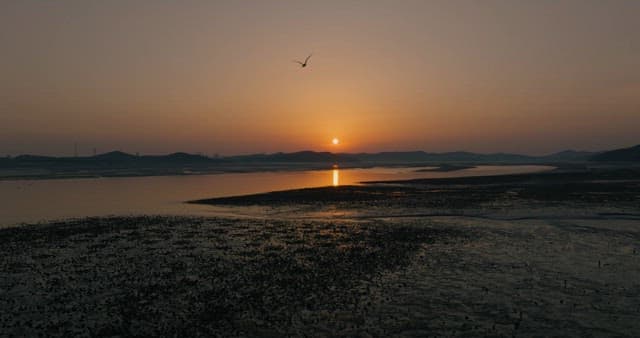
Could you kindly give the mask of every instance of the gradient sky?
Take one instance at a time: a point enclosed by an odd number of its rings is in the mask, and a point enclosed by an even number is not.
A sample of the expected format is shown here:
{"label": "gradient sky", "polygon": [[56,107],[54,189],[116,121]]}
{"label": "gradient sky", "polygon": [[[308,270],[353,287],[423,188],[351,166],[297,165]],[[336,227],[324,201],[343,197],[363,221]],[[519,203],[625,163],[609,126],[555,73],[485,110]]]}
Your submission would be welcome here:
{"label": "gradient sky", "polygon": [[[640,144],[640,0],[526,1],[341,1],[142,1],[13,1],[0,1],[0,154],[29,153],[71,155],[76,141],[81,155],[118,149],[129,152],[166,153],[177,151],[230,154],[311,149],[349,152],[401,150],[548,153],[566,149],[599,150]],[[293,61],[313,52],[309,67],[301,70]],[[330,143],[334,135],[343,141],[337,148]]]}

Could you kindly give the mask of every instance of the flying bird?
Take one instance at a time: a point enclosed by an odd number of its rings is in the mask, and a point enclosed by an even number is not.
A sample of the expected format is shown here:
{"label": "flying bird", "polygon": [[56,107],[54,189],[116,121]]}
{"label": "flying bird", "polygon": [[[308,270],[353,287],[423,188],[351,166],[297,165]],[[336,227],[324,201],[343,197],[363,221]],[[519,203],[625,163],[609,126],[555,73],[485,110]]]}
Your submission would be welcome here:
{"label": "flying bird", "polygon": [[293,62],[295,62],[301,65],[302,68],[306,67],[308,63],[308,61],[312,55],[311,53],[305,60],[304,62],[299,61],[297,60],[293,60]]}

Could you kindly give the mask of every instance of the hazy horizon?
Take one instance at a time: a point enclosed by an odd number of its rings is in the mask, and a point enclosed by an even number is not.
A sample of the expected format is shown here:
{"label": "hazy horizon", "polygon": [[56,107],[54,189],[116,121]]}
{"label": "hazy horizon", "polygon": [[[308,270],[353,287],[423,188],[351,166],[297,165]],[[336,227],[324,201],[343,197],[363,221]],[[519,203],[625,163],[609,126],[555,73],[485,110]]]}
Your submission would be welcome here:
{"label": "hazy horizon", "polygon": [[592,151],[577,149],[563,149],[546,153],[538,154],[532,154],[496,151],[497,152],[474,152],[462,149],[446,151],[432,151],[421,149],[403,149],[375,151],[365,151],[361,152],[355,151],[351,152],[347,151],[339,151],[304,149],[285,151],[261,152],[232,153],[226,154],[218,153],[192,152],[179,150],[171,152],[153,152],[145,153],[134,151],[127,151],[126,149],[96,150],[95,154],[91,151],[67,154],[55,155],[49,155],[37,153],[24,153],[16,155],[9,155],[13,157],[23,155],[41,156],[62,157],[89,157],[111,153],[120,152],[138,156],[158,156],[169,155],[177,153],[185,153],[193,155],[199,155],[209,157],[226,157],[276,154],[280,153],[321,152],[335,154],[361,154],[365,153],[369,154],[382,153],[399,153],[422,152],[433,154],[453,153],[462,152],[490,155],[495,154],[509,154],[531,156],[535,157],[540,156],[552,155],[566,151],[585,152],[591,152],[595,153],[632,147],[637,145],[632,145],[613,149],[604,149]]}
{"label": "hazy horizon", "polygon": [[[0,75],[0,155],[33,154],[63,156],[73,155],[76,142],[80,156],[115,150],[145,154],[181,152],[228,155],[309,150],[351,153],[410,150],[433,152],[466,151],[482,153],[506,152],[540,156],[564,150],[600,151],[636,145],[640,116],[640,1],[607,1],[371,1],[184,1],[177,3],[158,1],[63,1],[6,1],[0,4]],[[313,52],[308,67],[302,69],[291,60],[304,58]],[[331,144],[333,136],[341,139],[339,147]]]}

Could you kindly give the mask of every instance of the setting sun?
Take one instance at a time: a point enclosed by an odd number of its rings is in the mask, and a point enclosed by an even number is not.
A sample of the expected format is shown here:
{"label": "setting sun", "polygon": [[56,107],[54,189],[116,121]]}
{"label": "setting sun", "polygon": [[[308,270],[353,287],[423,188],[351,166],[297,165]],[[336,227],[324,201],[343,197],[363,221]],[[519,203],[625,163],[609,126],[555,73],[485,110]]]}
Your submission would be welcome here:
{"label": "setting sun", "polygon": [[333,138],[332,140],[332,144],[334,145],[338,145],[340,142],[338,138]]}

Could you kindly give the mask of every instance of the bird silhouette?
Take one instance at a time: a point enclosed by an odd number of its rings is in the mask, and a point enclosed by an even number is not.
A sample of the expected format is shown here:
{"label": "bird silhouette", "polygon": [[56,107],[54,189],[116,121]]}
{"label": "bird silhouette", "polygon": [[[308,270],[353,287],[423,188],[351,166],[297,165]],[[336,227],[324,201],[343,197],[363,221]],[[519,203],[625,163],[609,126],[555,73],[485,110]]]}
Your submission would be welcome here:
{"label": "bird silhouette", "polygon": [[297,60],[293,60],[293,62],[295,62],[299,64],[303,68],[307,66],[308,62],[308,61],[312,55],[311,53],[305,60],[304,62],[299,61]]}

